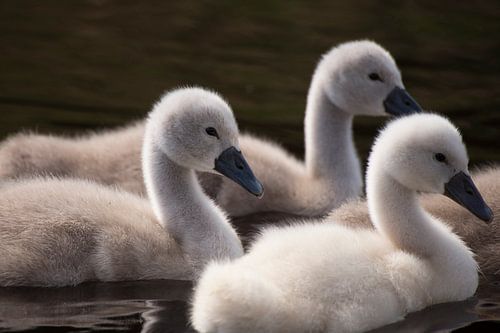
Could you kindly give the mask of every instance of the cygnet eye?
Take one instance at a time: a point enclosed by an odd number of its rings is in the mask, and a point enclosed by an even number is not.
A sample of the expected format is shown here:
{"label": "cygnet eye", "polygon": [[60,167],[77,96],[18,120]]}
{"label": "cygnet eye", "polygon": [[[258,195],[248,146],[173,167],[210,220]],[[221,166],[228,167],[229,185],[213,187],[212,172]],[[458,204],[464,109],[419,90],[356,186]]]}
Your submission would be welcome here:
{"label": "cygnet eye", "polygon": [[216,137],[218,140],[219,138],[219,136],[215,128],[211,127],[206,128],[205,130],[208,135]]}
{"label": "cygnet eye", "polygon": [[445,155],[441,153],[436,153],[434,156],[437,161],[443,163],[447,163],[447,160]]}
{"label": "cygnet eye", "polygon": [[383,81],[379,74],[374,72],[375,73],[370,73],[368,76],[370,80],[374,81],[378,81],[383,82]]}

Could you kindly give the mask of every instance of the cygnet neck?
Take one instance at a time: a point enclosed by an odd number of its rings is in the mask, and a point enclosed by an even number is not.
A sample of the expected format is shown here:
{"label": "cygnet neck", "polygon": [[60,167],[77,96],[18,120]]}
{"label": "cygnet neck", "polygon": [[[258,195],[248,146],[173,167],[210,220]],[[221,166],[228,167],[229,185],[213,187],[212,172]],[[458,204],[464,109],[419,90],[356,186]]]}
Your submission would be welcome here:
{"label": "cygnet neck", "polygon": [[353,117],[351,113],[342,110],[331,102],[325,92],[322,78],[316,73],[313,78],[308,95],[305,119],[305,135],[306,167],[310,176],[314,178],[328,183],[329,191],[335,192],[336,203],[340,203],[354,197],[358,197],[362,192],[362,184],[361,168],[353,139],[352,129]]}
{"label": "cygnet neck", "polygon": [[179,165],[173,161],[157,147],[152,138],[146,134],[143,147],[143,170],[146,189],[155,214],[160,223],[181,246],[188,259],[194,266],[195,274],[200,271],[208,261],[215,259],[236,258],[243,254],[242,245],[237,235],[230,225],[221,209],[214,204],[204,193],[196,178],[194,171]]}
{"label": "cygnet neck", "polygon": [[367,198],[371,220],[377,230],[386,237],[398,248],[421,257],[425,257],[442,266],[454,269],[453,265],[465,260],[470,261],[472,266],[475,265],[468,249],[445,225],[435,219],[421,208],[416,191],[410,189],[404,186],[380,168],[370,166],[367,177]]}
{"label": "cygnet neck", "polygon": [[155,214],[163,226],[172,231],[176,229],[175,224],[180,220],[192,221],[197,224],[201,217],[208,217],[212,215],[211,209],[216,207],[206,207],[205,201],[208,200],[203,193],[200,186],[197,181],[194,171],[179,165],[172,160],[153,144],[145,142],[144,163],[144,175],[148,196],[153,206]]}

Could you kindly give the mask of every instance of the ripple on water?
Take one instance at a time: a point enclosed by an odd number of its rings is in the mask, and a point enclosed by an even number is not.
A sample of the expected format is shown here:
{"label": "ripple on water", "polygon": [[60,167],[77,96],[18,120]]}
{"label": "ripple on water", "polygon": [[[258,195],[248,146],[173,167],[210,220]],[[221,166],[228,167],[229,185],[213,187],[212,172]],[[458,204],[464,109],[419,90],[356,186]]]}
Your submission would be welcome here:
{"label": "ripple on water", "polygon": [[[39,332],[98,331],[116,330],[126,332],[194,332],[188,325],[188,302],[192,288],[191,282],[166,280],[164,281],[150,281],[107,283],[87,283],[75,287],[55,288],[0,288],[0,330],[8,332],[24,331]],[[496,286],[482,285],[478,291],[477,296],[462,302],[456,302],[436,305],[415,313],[409,314],[405,320],[390,325],[373,331],[378,332],[438,332],[454,330],[464,332],[500,328],[500,289]]]}

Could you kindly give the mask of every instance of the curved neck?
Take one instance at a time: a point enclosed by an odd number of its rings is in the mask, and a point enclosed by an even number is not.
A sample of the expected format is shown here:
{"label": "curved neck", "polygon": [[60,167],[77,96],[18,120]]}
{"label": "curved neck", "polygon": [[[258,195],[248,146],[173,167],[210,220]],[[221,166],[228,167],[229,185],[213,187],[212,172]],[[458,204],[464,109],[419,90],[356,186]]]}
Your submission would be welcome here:
{"label": "curved neck", "polygon": [[[368,170],[367,183],[367,197],[370,216],[377,230],[392,242],[394,246],[407,253],[413,254],[421,262],[417,266],[421,270],[413,271],[408,268],[416,264],[411,258],[407,258],[413,262],[409,267],[406,260],[401,261],[394,257],[390,260],[395,264],[396,277],[401,268],[401,276],[407,276],[411,278],[401,280],[396,284],[405,291],[423,287],[436,303],[454,300],[460,300],[471,296],[476,290],[478,283],[478,267],[472,253],[459,237],[454,234],[450,228],[434,218],[423,210],[419,205],[416,193],[403,186],[382,170],[370,171],[371,165]],[[416,301],[410,297],[408,301]]]}
{"label": "curved neck", "polygon": [[[162,225],[170,231],[177,231],[176,224],[186,224],[180,221],[186,220],[193,224],[199,223],[201,217],[214,215],[211,208],[205,202],[206,200],[196,179],[193,171],[178,165],[172,161],[162,152],[157,149],[154,146],[149,149],[149,153],[144,155],[144,176],[146,184],[147,193],[153,207],[155,214]],[[173,233],[175,238],[181,239],[183,237],[178,237]]]}
{"label": "curved neck", "polygon": [[327,182],[331,191],[335,194],[336,202],[342,202],[348,199],[358,197],[362,192],[362,180],[360,163],[357,154],[352,135],[352,128],[353,116],[334,105],[323,90],[323,84],[321,78],[315,73],[308,95],[305,122],[305,135],[306,167],[310,176]]}
{"label": "curved neck", "polygon": [[155,214],[161,224],[180,245],[190,261],[195,267],[195,271],[201,270],[206,262],[213,259],[232,258],[241,256],[243,251],[240,240],[223,213],[203,192],[196,178],[194,171],[183,167],[177,164],[170,159],[155,145],[154,140],[146,135],[143,146],[143,170],[146,189]]}
{"label": "curved neck", "polygon": [[383,170],[369,170],[367,178],[367,198],[370,216],[375,228],[391,241],[398,248],[421,257],[425,257],[436,263],[454,269],[452,266],[460,262],[473,260],[468,248],[461,241],[448,227],[435,219],[421,208],[418,199],[416,192],[405,187],[390,176]]}

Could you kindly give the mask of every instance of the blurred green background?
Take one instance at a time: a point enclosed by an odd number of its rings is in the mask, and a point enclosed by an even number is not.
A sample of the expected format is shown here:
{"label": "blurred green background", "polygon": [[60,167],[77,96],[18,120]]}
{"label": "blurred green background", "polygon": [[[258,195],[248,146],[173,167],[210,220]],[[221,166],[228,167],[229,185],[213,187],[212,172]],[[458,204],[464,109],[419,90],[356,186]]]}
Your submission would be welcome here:
{"label": "blurred green background", "polygon": [[[366,38],[375,40],[392,52],[402,71],[406,87],[424,108],[441,112],[448,116],[461,128],[474,163],[499,162],[500,118],[500,1],[250,1],[118,1],[108,0],[72,1],[0,0],[0,138],[22,129],[70,134],[84,130],[116,126],[143,117],[163,91],[184,85],[200,85],[216,89],[230,101],[242,129],[279,141],[300,157],[303,152],[303,117],[306,95],[312,72],[321,54],[336,44],[349,40]],[[355,120],[356,144],[365,159],[375,133],[386,119],[361,117]]]}

